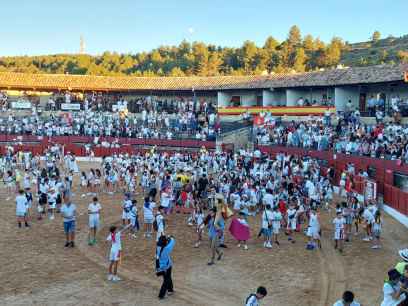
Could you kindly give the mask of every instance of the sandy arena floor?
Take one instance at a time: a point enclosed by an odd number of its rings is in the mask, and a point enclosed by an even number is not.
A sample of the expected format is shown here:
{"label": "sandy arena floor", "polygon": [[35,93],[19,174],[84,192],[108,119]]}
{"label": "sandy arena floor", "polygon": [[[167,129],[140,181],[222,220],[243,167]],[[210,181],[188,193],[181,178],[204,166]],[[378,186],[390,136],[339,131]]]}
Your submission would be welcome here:
{"label": "sandy arena floor", "polygon": [[[227,233],[225,259],[211,267],[207,266],[210,251],[206,242],[198,249],[192,248],[195,237],[195,231],[186,225],[186,215],[169,215],[168,232],[176,237],[177,243],[173,256],[174,262],[173,277],[176,294],[162,301],[156,299],[161,281],[154,275],[154,240],[146,240],[141,233],[136,239],[127,234],[123,239],[124,257],[118,273],[124,280],[116,284],[106,281],[108,244],[104,241],[111,223],[120,224],[122,196],[102,194],[99,198],[103,208],[102,227],[98,235],[98,244],[91,247],[87,245],[87,206],[92,197],[81,198],[78,190],[74,189],[75,195],[73,202],[77,204],[80,215],[77,222],[77,248],[65,250],[62,218],[58,215],[55,220],[32,221],[32,229],[18,229],[16,225],[14,198],[6,202],[6,189],[0,186],[0,263],[0,305],[138,305],[171,305],[184,306],[191,305],[234,306],[243,305],[246,297],[259,285],[267,287],[269,294],[261,305],[292,306],[329,306],[341,296],[345,288],[354,291],[358,300],[365,306],[380,305],[382,284],[387,271],[398,261],[397,249],[408,246],[408,230],[388,216],[384,216],[383,246],[382,250],[372,250],[370,243],[362,242],[360,235],[346,245],[344,254],[340,254],[333,249],[331,238],[332,230],[330,222],[334,216],[334,211],[322,213],[323,225],[323,249],[319,251],[305,251],[305,238],[301,233],[296,234],[296,244],[287,242],[285,234],[281,234],[281,245],[270,250],[265,250],[256,235],[259,229],[259,217],[250,219],[253,239],[249,243],[249,251],[238,249],[234,240]],[[82,164],[85,168],[90,166]]]}

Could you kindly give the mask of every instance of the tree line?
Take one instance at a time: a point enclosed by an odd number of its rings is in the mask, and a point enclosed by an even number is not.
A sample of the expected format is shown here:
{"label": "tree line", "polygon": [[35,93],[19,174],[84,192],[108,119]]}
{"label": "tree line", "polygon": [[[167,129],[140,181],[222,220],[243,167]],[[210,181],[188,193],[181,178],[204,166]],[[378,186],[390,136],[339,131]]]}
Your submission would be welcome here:
{"label": "tree line", "polygon": [[[0,71],[9,71],[34,73],[108,75],[157,76],[193,76],[241,75],[290,72],[294,71],[301,72],[334,67],[341,63],[342,54],[350,49],[350,45],[338,37],[333,37],[329,43],[325,43],[318,38],[308,35],[303,36],[298,26],[292,26],[285,40],[279,41],[271,36],[267,38],[263,46],[257,46],[253,41],[245,41],[242,46],[237,48],[223,47],[197,42],[190,43],[184,39],[178,46],[161,46],[148,52],[142,52],[134,54],[121,54],[109,52],[105,52],[101,55],[94,56],[83,54],[64,54],[37,56],[0,57]],[[380,33],[375,31],[371,40],[376,41],[380,39]],[[359,65],[375,64],[362,59]]]}

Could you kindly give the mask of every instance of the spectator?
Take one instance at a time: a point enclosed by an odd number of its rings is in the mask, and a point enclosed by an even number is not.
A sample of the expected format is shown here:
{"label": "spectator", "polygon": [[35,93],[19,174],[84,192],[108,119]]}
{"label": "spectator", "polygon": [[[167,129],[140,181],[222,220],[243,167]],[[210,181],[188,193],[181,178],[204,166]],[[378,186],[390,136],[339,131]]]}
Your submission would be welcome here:
{"label": "spectator", "polygon": [[68,197],[65,201],[65,203],[61,208],[61,213],[63,217],[64,231],[66,235],[66,240],[65,247],[74,247],[75,235],[75,229],[76,209],[76,205],[71,203],[71,201]]}

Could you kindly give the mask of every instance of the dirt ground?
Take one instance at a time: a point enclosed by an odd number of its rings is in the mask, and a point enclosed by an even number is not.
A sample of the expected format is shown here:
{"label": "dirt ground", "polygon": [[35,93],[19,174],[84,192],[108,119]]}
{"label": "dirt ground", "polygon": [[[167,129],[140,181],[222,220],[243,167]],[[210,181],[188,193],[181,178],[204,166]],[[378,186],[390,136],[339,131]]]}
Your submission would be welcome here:
{"label": "dirt ground", "polygon": [[[336,252],[331,244],[332,228],[330,222],[334,216],[334,211],[322,213],[323,249],[315,251],[305,251],[305,236],[297,232],[295,244],[288,243],[285,235],[281,234],[281,245],[270,250],[263,249],[261,240],[256,238],[260,223],[259,218],[250,218],[252,237],[248,251],[236,248],[236,243],[230,235],[226,235],[225,259],[210,267],[206,265],[210,255],[207,241],[198,249],[192,248],[196,232],[186,224],[186,215],[173,214],[168,217],[169,233],[175,235],[177,243],[173,255],[174,262],[173,275],[176,294],[162,301],[156,299],[161,281],[154,275],[154,239],[146,240],[141,233],[136,239],[125,233],[123,240],[124,257],[118,271],[123,281],[116,283],[107,282],[107,257],[109,246],[105,241],[110,224],[120,224],[122,198],[119,194],[114,196],[103,193],[98,197],[103,208],[102,227],[98,234],[97,246],[87,246],[87,207],[92,197],[81,198],[76,181],[74,201],[80,214],[77,221],[77,246],[73,249],[64,249],[64,237],[61,217],[57,216],[55,220],[33,220],[31,229],[18,229],[16,224],[14,198],[6,202],[6,189],[0,185],[0,305],[134,305],[138,306],[157,305],[171,305],[184,306],[191,305],[234,306],[243,305],[246,297],[261,284],[270,292],[261,305],[320,306],[332,305],[346,289],[353,290],[359,302],[366,306],[380,305],[383,281],[387,271],[398,261],[397,249],[408,246],[408,230],[388,216],[384,215],[383,249],[372,251],[370,243],[361,241],[361,236],[354,236],[352,243],[347,243],[343,254]],[[80,164],[86,168],[90,165]]]}

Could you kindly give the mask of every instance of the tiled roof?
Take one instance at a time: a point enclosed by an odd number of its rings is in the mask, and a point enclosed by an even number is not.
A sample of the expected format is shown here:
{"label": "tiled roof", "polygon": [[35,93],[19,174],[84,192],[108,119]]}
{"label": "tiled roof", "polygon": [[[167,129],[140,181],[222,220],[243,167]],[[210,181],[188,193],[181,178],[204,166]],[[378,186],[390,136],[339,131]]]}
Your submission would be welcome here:
{"label": "tiled roof", "polygon": [[101,76],[79,75],[33,74],[5,72],[0,74],[0,88],[6,89],[39,90],[65,90],[126,91],[149,90],[201,90],[246,89],[280,88],[293,87],[326,86],[355,84],[378,83],[383,82],[400,81],[404,79],[404,71],[408,71],[408,65],[378,65],[380,66],[360,67],[303,73],[283,74],[275,74],[264,76],[228,76],[206,77],[111,77]]}
{"label": "tiled roof", "polygon": [[294,74],[285,76],[279,75],[269,78],[264,81],[264,87],[272,87],[276,88],[295,87],[326,86],[362,84],[401,81],[404,79],[404,72],[408,70],[408,65],[383,65],[337,69],[323,71]]}

